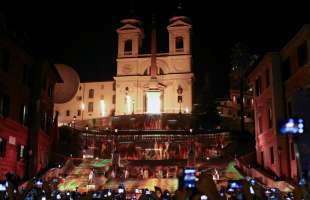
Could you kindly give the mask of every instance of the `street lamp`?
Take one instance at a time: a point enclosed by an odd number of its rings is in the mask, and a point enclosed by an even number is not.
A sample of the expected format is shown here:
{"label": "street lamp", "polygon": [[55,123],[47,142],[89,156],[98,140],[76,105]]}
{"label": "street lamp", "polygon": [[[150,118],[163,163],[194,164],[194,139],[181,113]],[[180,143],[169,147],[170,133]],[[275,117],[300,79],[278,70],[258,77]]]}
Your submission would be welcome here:
{"label": "street lamp", "polygon": [[113,140],[112,144],[113,142],[113,152],[116,148],[116,136],[114,136],[118,133],[118,129],[114,129]]}
{"label": "street lamp", "polygon": [[75,125],[76,117],[75,115],[73,118],[73,127],[75,130]]}

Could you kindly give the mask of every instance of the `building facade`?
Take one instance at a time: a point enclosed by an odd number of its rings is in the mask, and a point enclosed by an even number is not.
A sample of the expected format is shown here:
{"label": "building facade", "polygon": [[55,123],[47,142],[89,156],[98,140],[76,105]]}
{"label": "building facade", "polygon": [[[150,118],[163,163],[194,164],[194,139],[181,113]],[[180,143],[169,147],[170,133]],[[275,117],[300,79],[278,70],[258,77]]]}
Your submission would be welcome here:
{"label": "building facade", "polygon": [[[239,120],[240,118],[240,91],[231,89],[230,92],[229,98],[223,99],[219,99],[217,100],[218,104],[217,108],[221,117],[228,118],[235,120]],[[253,122],[253,113],[252,115],[253,109],[253,98],[251,93],[246,93],[248,94],[244,94],[244,98],[243,101],[245,109],[244,113],[245,121],[246,123],[250,123]]]}
{"label": "building facade", "polygon": [[117,73],[114,78],[116,83],[116,103],[115,110],[116,115],[126,115],[134,113],[138,114],[147,113],[153,114],[168,113],[191,113],[192,109],[192,81],[193,77],[192,68],[191,43],[191,25],[188,18],[183,16],[176,16],[171,18],[167,27],[169,35],[169,53],[157,53],[156,48],[156,30],[152,30],[152,45],[151,54],[141,54],[139,50],[142,44],[142,40],[145,36],[139,20],[133,19],[128,19],[122,20],[122,26],[117,30],[118,34],[118,46]]}
{"label": "building facade", "polygon": [[114,114],[115,102],[115,85],[113,81],[106,81],[104,82],[94,82],[80,83],[77,92],[73,98],[69,101],[65,103],[59,104],[55,104],[54,110],[58,113],[58,119],[59,125],[62,125],[71,123],[75,120],[79,121],[105,117],[110,116]]}
{"label": "building facade", "polygon": [[26,175],[31,176],[43,169],[47,166],[50,153],[50,140],[54,132],[53,123],[53,105],[52,96],[54,84],[60,80],[56,71],[49,63],[44,62],[40,62],[34,59],[15,43],[5,35],[1,35],[0,38],[0,179],[3,179],[6,173],[11,172],[17,174],[21,179]]}
{"label": "building facade", "polygon": [[[280,135],[281,122],[285,121],[292,117],[299,117],[303,118],[305,122],[305,126],[309,125],[310,116],[309,112],[310,95],[309,91],[310,83],[310,25],[305,25],[287,44],[285,47],[278,52],[271,52],[266,54],[261,60],[249,76],[250,82],[254,91],[255,130],[256,134],[256,153],[257,163],[266,170],[274,174],[279,177],[296,180],[300,178],[301,171],[305,170],[309,171],[309,156],[305,144],[299,145],[301,143],[308,141],[307,133],[303,134],[298,140],[290,135]],[[301,165],[298,165],[297,159],[301,159]]]}

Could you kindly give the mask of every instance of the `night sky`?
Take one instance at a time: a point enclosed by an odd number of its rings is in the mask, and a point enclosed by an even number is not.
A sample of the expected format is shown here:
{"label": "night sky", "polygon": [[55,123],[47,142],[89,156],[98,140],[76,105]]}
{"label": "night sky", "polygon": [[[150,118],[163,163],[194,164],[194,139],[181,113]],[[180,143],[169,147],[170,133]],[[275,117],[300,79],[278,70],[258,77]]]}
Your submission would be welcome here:
{"label": "night sky", "polygon": [[[158,47],[160,52],[166,52],[168,35],[166,29],[169,17],[175,12],[177,0],[135,1],[116,1],[98,1],[98,4],[92,1],[73,2],[67,3],[51,1],[48,3],[44,1],[38,4],[32,5],[28,3],[24,5],[3,6],[0,11],[4,12],[9,22],[27,33],[30,39],[29,45],[34,53],[47,57],[57,63],[64,63],[73,67],[79,72],[82,81],[94,81],[111,80],[116,72],[116,53],[117,37],[116,30],[120,25],[119,21],[128,15],[129,9],[133,2],[136,15],[143,21],[143,26],[145,30],[144,51],[148,51],[150,36],[151,13],[155,12],[157,17]],[[228,83],[228,74],[230,67],[229,53],[234,43],[240,41],[248,45],[252,53],[261,54],[267,51],[280,49],[301,27],[304,21],[295,20],[286,21],[282,16],[284,12],[276,7],[265,6],[263,2],[260,6],[251,1],[244,7],[235,6],[221,2],[217,5],[208,6],[195,0],[185,0],[183,4],[185,14],[191,18],[193,25],[193,50],[193,65],[196,76],[209,73],[211,78],[211,85],[216,96],[223,96],[227,93]]]}

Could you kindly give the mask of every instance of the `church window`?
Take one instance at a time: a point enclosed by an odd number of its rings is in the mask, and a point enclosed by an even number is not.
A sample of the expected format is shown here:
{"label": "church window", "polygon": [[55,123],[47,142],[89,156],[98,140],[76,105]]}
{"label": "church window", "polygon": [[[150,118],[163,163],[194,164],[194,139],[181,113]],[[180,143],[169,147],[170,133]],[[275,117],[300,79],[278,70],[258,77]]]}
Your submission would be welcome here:
{"label": "church window", "polygon": [[175,42],[176,51],[177,51],[180,52],[178,51],[182,52],[184,47],[183,41],[183,37],[179,36],[180,37],[176,37]]}
{"label": "church window", "polygon": [[126,40],[125,43],[124,47],[124,51],[125,55],[131,55],[132,51],[132,40]]}

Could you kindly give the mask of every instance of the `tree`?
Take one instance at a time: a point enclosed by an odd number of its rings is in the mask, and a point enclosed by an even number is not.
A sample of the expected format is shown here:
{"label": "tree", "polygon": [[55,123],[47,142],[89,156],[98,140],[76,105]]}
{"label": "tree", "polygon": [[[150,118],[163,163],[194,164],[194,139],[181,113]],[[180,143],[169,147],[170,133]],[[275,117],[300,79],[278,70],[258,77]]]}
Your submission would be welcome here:
{"label": "tree", "polygon": [[231,60],[232,70],[237,72],[239,76],[239,81],[240,99],[239,104],[240,102],[240,129],[241,133],[244,133],[245,128],[244,115],[244,105],[243,98],[244,100],[245,82],[245,73],[248,69],[250,67],[252,59],[254,58],[250,56],[247,46],[241,43],[236,43],[232,49],[231,56]]}
{"label": "tree", "polygon": [[210,80],[209,78],[209,74],[208,74],[204,76],[202,76],[200,81],[197,81],[195,86],[196,96],[196,101],[197,103],[193,110],[194,127],[198,128],[199,129],[211,129],[216,127],[220,123],[221,119],[218,113],[217,109],[217,105],[213,93]]}

